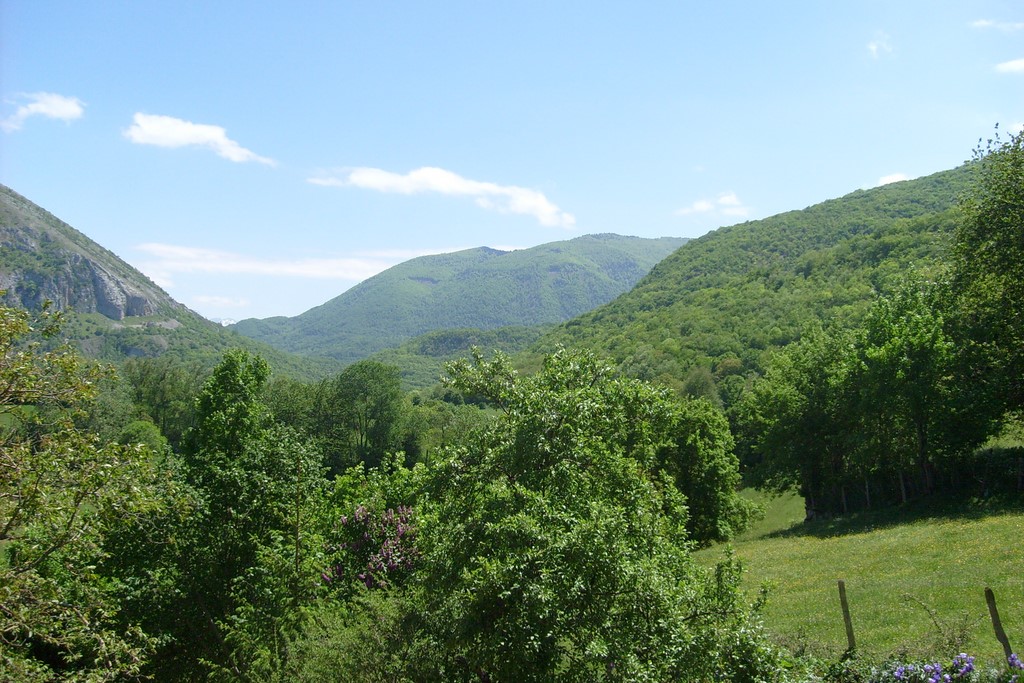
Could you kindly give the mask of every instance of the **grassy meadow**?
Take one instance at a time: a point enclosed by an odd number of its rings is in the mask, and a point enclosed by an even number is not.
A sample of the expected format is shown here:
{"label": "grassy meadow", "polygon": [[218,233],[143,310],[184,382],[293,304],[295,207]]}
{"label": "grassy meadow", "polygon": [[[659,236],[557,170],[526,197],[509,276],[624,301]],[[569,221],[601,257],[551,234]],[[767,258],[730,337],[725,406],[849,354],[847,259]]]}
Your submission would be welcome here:
{"label": "grassy meadow", "polygon": [[[750,493],[767,507],[764,520],[730,545],[746,567],[745,582],[751,593],[766,582],[772,590],[764,614],[765,624],[781,643],[794,650],[821,657],[837,658],[847,646],[836,580],[844,579],[859,653],[871,658],[933,656],[946,660],[962,650],[975,655],[980,666],[1000,667],[1004,661],[1001,646],[994,636],[984,595],[985,586],[993,588],[1003,625],[1015,652],[1024,651],[1024,507],[1018,505],[912,503],[894,510],[855,514],[846,518],[803,523],[803,501],[795,495],[772,498]],[[722,556],[723,546],[702,550],[697,557],[710,564]]]}

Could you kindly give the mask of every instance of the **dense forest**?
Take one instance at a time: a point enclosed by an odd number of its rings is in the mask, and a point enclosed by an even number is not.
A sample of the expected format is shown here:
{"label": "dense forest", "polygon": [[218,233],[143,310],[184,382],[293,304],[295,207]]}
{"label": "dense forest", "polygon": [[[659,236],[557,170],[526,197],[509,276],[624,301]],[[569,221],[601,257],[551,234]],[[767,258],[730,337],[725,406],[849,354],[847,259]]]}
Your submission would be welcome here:
{"label": "dense forest", "polygon": [[[263,356],[246,349],[227,350],[213,368],[177,355],[129,358],[115,369],[88,359],[61,340],[62,312],[0,307],[0,679],[16,681],[88,680],[373,681],[787,681],[804,672],[759,618],[765,595],[741,591],[742,567],[727,551],[713,567],[695,561],[693,552],[729,540],[748,527],[759,511],[738,492],[744,483],[803,495],[809,516],[836,515],[935,495],[1020,497],[1024,484],[1024,451],[991,440],[1017,428],[1024,395],[1024,133],[990,141],[967,166],[935,182],[961,181],[966,192],[954,207],[937,198],[922,221],[895,188],[886,192],[894,212],[905,212],[899,235],[882,232],[837,214],[816,255],[729,266],[713,240],[694,242],[672,256],[699,265],[669,293],[652,274],[629,295],[648,301],[635,315],[616,302],[560,329],[516,364],[507,355],[473,350],[446,365],[443,384],[407,392],[396,365],[364,359],[317,381],[275,374]],[[653,330],[645,311],[685,306],[680,324],[702,325],[700,297],[729,297],[740,320],[709,320],[727,344],[682,349],[679,328]],[[634,340],[662,339],[641,358],[602,357],[571,342],[588,319]],[[776,330],[771,312],[753,292],[799,292],[802,314]],[[869,259],[882,252],[902,255],[856,281],[839,282],[837,259]],[[478,339],[468,332],[421,338],[422,349],[438,357]],[[825,665],[808,680],[853,680]],[[531,333],[506,330],[517,344],[535,343]],[[1017,680],[1004,668],[985,680]],[[721,234],[754,239],[739,226]],[[964,665],[960,680],[982,680]]]}

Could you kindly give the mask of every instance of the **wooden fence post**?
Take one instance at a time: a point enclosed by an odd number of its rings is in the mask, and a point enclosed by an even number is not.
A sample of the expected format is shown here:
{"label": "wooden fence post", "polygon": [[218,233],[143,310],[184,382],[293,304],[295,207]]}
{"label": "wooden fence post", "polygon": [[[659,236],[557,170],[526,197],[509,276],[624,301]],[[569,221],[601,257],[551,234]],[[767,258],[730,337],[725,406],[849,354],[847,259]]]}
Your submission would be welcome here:
{"label": "wooden fence post", "polygon": [[855,649],[855,641],[851,616],[845,589],[845,584],[843,580],[839,580],[838,585],[840,600],[845,626],[848,645],[848,652],[853,652]]}
{"label": "wooden fence post", "polygon": [[986,587],[985,591],[985,595],[996,638],[1001,644],[1004,650],[1005,657],[1008,659],[1013,652],[1000,620],[993,591],[990,587]]}

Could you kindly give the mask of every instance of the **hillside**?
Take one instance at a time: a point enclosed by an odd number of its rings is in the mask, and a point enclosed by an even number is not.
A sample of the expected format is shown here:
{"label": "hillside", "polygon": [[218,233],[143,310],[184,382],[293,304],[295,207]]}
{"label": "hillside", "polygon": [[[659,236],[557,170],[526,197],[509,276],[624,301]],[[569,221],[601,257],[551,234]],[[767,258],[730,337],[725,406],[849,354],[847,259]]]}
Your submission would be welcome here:
{"label": "hillside", "polygon": [[396,347],[382,350],[372,355],[371,359],[400,368],[403,387],[407,390],[427,390],[437,385],[447,362],[470,356],[472,347],[479,347],[489,354],[499,350],[509,355],[515,355],[525,350],[539,339],[551,326],[537,326],[528,327],[506,327],[489,330],[459,328],[429,332],[406,341]]}
{"label": "hillside", "polygon": [[70,226],[5,186],[0,185],[0,290],[4,290],[3,303],[35,310],[47,299],[60,309],[73,309],[82,313],[98,313],[111,320],[119,321],[127,317],[157,316],[168,319],[189,314],[184,306],[176,302],[141,273]]}
{"label": "hillside", "polygon": [[522,362],[533,366],[540,354],[560,344],[590,348],[621,364],[630,375],[678,386],[695,365],[711,370],[726,394],[742,389],[742,375],[762,370],[766,352],[795,340],[808,325],[830,321],[853,324],[860,319],[873,297],[909,268],[927,271],[946,247],[953,230],[956,200],[967,184],[973,168],[966,166],[922,178],[856,192],[803,209],[720,229],[691,242],[661,262],[628,293],[558,327],[539,341]]}
{"label": "hillside", "polygon": [[314,355],[326,355],[348,363],[430,331],[458,328],[494,329],[511,326],[530,326],[562,322],[611,300],[630,289],[655,264],[687,241],[681,238],[646,239],[606,234],[586,236],[510,252],[481,248],[417,258],[395,266],[367,280],[322,305],[293,318],[250,319],[239,322],[232,329],[290,352]]}
{"label": "hillside", "polygon": [[169,355],[212,363],[227,349],[241,346],[264,356],[281,372],[297,378],[320,378],[340,368],[330,359],[297,358],[237,334],[201,317],[173,299],[146,276],[80,232],[6,186],[0,185],[0,291],[3,304],[37,311],[46,300],[69,315],[62,333],[88,356],[114,362],[129,357]]}

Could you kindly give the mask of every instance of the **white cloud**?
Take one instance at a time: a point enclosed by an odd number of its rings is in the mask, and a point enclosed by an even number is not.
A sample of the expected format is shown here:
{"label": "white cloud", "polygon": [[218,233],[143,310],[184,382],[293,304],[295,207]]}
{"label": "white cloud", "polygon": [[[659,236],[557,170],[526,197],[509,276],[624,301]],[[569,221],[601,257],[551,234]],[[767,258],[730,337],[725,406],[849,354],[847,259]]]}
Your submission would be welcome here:
{"label": "white cloud", "polygon": [[357,282],[372,276],[398,263],[418,256],[448,252],[454,249],[418,250],[395,250],[362,253],[348,258],[322,258],[266,259],[225,251],[159,243],[144,243],[135,248],[149,256],[151,260],[140,263],[138,267],[163,288],[173,287],[174,275],[182,273],[195,273],[241,275],[253,275],[338,280]]}
{"label": "white cloud", "polygon": [[234,162],[256,162],[273,166],[275,162],[271,159],[260,156],[249,150],[242,147],[236,142],[228,138],[224,128],[217,125],[199,124],[168,116],[136,113],[133,118],[134,124],[124,131],[124,136],[134,143],[170,148],[189,146],[207,147],[214,151],[217,155]]}
{"label": "white cloud", "polygon": [[199,304],[215,307],[228,308],[244,308],[250,305],[250,301],[245,298],[236,298],[213,295],[197,295],[192,297],[193,301]]}
{"label": "white cloud", "polygon": [[985,19],[978,19],[970,23],[971,27],[984,29],[993,28],[1004,31],[1010,32],[1024,29],[1024,22],[1003,22]]}
{"label": "white cloud", "polygon": [[878,59],[884,54],[891,53],[893,50],[890,37],[885,33],[880,31],[875,34],[875,38],[866,45],[869,52],[874,59]]}
{"label": "white cloud", "polygon": [[698,200],[689,206],[680,209],[675,212],[676,215],[686,215],[698,213],[704,213],[714,210],[714,203],[708,200]]}
{"label": "white cloud", "polygon": [[1001,63],[996,65],[995,70],[1002,73],[1024,73],[1024,58],[1022,58]]}
{"label": "white cloud", "polygon": [[709,214],[730,217],[739,217],[744,218],[750,215],[750,209],[742,204],[735,192],[723,192],[715,200],[699,199],[688,206],[677,210],[673,213],[681,216],[699,214]]}
{"label": "white cloud", "polygon": [[877,187],[910,179],[908,175],[903,173],[893,173],[880,177],[875,185]]}
{"label": "white cloud", "polygon": [[340,176],[311,177],[307,181],[316,185],[342,187],[355,187],[389,193],[410,194],[432,192],[446,195],[475,197],[477,205],[488,210],[533,216],[543,226],[571,228],[576,224],[573,215],[563,211],[538,191],[516,186],[498,184],[467,179],[447,170],[434,167],[422,167],[404,175],[374,168],[357,168],[349,170]]}
{"label": "white cloud", "polygon": [[25,102],[18,107],[14,114],[0,121],[0,127],[6,132],[12,132],[20,129],[27,118],[35,116],[61,120],[68,122],[82,117],[85,105],[78,98],[43,92],[20,94],[11,103]]}

